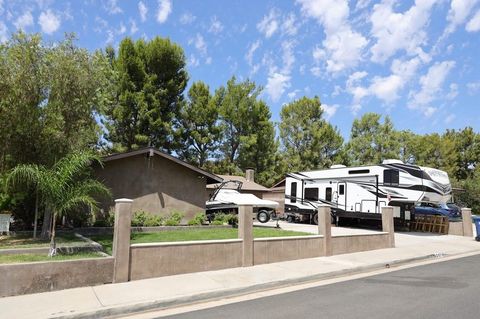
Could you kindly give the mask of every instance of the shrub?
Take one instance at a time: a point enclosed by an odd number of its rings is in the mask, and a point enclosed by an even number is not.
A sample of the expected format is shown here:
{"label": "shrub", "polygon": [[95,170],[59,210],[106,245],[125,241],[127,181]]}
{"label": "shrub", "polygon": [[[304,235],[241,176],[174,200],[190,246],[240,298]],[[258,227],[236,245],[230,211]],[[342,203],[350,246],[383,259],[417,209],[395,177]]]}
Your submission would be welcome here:
{"label": "shrub", "polygon": [[114,225],[115,213],[113,208],[108,211],[108,212],[104,214],[93,223],[93,227],[113,227]]}
{"label": "shrub", "polygon": [[163,219],[161,216],[150,214],[148,214],[143,226],[149,227],[160,226],[163,224]]}
{"label": "shrub", "polygon": [[202,225],[205,221],[205,214],[201,212],[202,213],[197,213],[188,223],[188,225]]}
{"label": "shrub", "polygon": [[150,214],[142,210],[138,211],[136,211],[133,216],[131,223],[132,226],[135,226],[140,227],[145,225],[145,222]]}
{"label": "shrub", "polygon": [[210,224],[215,225],[222,225],[225,223],[223,221],[219,220],[215,220]]}
{"label": "shrub", "polygon": [[218,221],[216,222],[221,222],[221,224],[225,223],[226,221],[226,215],[223,213],[218,213],[214,215],[214,218],[212,223],[213,225],[213,222]]}
{"label": "shrub", "polygon": [[229,214],[224,216],[228,224],[234,227],[236,227],[238,224],[238,215],[234,214]]}
{"label": "shrub", "polygon": [[175,211],[174,210],[166,220],[165,223],[166,226],[178,226],[180,223],[184,215],[182,213]]}

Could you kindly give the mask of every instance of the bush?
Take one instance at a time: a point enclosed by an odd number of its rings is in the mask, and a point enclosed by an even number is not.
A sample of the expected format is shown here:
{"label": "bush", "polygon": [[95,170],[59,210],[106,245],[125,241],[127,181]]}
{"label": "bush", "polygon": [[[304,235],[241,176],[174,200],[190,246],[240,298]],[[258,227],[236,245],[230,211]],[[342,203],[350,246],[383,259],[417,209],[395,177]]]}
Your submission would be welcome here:
{"label": "bush", "polygon": [[148,214],[143,225],[143,226],[148,227],[161,226],[163,223],[163,218],[160,216],[156,215]]}
{"label": "bush", "polygon": [[165,223],[166,226],[178,226],[180,223],[184,215],[182,213],[175,211],[174,210],[166,220]]}
{"label": "bush", "polygon": [[218,221],[216,222],[221,222],[221,224],[225,223],[226,221],[226,215],[223,213],[218,213],[214,215],[214,218],[212,223],[213,225],[213,222]]}
{"label": "bush", "polygon": [[188,225],[201,225],[205,222],[205,218],[206,218],[205,214],[201,212],[202,213],[197,213],[188,223]]}
{"label": "bush", "polygon": [[133,216],[131,223],[132,226],[135,226],[140,227],[145,225],[145,222],[150,214],[142,210],[138,211],[136,211]]}
{"label": "bush", "polygon": [[232,214],[227,214],[229,215],[225,215],[226,220],[228,224],[234,227],[236,227],[238,224],[238,215]]}
{"label": "bush", "polygon": [[[106,213],[102,215],[100,218],[96,219],[94,223],[93,222],[93,227],[113,227],[114,225],[115,213],[113,208]],[[76,226],[75,224],[74,222],[74,226]]]}
{"label": "bush", "polygon": [[224,222],[219,220],[215,220],[210,224],[215,225],[223,225],[224,223]]}

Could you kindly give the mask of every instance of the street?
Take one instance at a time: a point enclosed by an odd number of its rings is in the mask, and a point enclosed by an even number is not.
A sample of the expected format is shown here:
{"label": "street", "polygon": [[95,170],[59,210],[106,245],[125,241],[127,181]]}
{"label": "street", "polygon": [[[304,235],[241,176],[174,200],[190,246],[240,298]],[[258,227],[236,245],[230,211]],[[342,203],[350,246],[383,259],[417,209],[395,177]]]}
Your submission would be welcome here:
{"label": "street", "polygon": [[379,318],[399,319],[410,318],[436,319],[447,318],[478,318],[480,313],[480,304],[479,300],[480,292],[480,255],[469,257],[396,271],[385,274],[282,294],[233,304],[166,317],[180,319],[193,318],[197,319],[206,318],[260,318],[264,319],[273,318]]}

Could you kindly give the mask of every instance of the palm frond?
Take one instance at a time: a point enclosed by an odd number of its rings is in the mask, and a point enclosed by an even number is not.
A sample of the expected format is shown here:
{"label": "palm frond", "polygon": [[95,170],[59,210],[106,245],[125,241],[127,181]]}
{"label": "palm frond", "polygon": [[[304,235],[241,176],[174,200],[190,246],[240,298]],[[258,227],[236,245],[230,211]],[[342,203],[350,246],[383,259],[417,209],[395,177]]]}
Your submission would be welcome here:
{"label": "palm frond", "polygon": [[93,179],[88,179],[81,182],[74,187],[75,189],[75,193],[80,194],[82,194],[94,196],[111,197],[111,192],[109,188],[107,187],[102,183],[97,180]]}
{"label": "palm frond", "polygon": [[78,153],[73,153],[63,158],[56,163],[53,168],[57,175],[57,177],[63,184],[67,184],[83,173],[93,162],[102,162],[99,156],[90,152],[76,152]]}
{"label": "palm frond", "polygon": [[97,203],[91,196],[87,195],[82,195],[84,196],[76,195],[78,196],[73,196],[62,202],[60,206],[57,207],[57,212],[62,216],[66,214],[69,211],[75,208],[77,208],[83,206],[89,207],[92,210],[96,208],[97,208]]}

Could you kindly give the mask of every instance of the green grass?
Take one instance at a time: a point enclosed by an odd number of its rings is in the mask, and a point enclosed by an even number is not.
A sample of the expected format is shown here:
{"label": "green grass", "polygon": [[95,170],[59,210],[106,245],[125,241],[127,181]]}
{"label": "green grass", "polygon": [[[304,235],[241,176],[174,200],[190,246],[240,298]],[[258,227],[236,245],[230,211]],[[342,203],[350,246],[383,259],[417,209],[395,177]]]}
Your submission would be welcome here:
{"label": "green grass", "polygon": [[[24,248],[41,247],[48,247],[50,240],[43,240],[38,238],[34,239],[32,238],[32,234],[20,234],[13,236],[0,236],[0,249]],[[57,233],[56,240],[57,244],[73,243],[74,242],[84,243],[81,239],[76,237],[73,233]]]}
{"label": "green grass", "polygon": [[4,255],[0,255],[0,264],[22,263],[27,262],[53,261],[59,261],[77,259],[90,258],[94,258],[103,257],[100,253],[80,253],[65,255],[57,255],[53,257],[48,257],[47,254],[20,254]]}
{"label": "green grass", "polygon": [[[232,239],[238,238],[238,230],[233,228],[207,228],[203,229],[196,229],[174,230],[146,233],[132,233],[131,238],[131,243],[143,243],[166,242],[190,241]],[[254,227],[253,232],[255,238],[275,237],[294,236],[299,236],[312,235],[308,233],[283,230],[271,228],[260,228]],[[100,244],[104,247],[106,253],[111,254],[112,252],[112,247],[113,235],[97,235],[89,237]]]}

